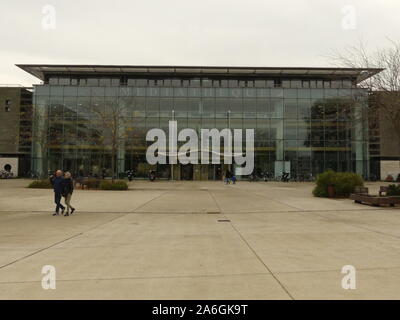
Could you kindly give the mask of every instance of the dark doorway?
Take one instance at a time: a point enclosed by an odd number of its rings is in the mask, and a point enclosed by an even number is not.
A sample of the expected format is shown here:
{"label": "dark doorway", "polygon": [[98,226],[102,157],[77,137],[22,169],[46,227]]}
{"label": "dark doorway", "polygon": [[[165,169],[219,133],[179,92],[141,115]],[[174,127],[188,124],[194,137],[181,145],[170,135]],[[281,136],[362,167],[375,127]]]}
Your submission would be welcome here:
{"label": "dark doorway", "polygon": [[181,165],[181,180],[193,180],[193,166],[192,164],[189,164],[185,165]]}
{"label": "dark doorway", "polygon": [[220,164],[209,164],[208,170],[209,168],[209,174],[208,176],[209,180],[222,180],[223,171],[222,169],[222,165]]}

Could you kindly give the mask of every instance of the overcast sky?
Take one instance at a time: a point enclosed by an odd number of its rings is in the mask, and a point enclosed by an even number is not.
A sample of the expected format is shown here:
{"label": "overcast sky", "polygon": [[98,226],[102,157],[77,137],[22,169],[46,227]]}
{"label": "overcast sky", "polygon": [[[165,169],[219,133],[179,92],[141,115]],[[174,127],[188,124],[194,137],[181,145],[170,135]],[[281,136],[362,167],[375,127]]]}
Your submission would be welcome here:
{"label": "overcast sky", "polygon": [[362,39],[372,48],[387,46],[387,38],[400,41],[400,0],[227,0],[68,0],[1,0],[0,23],[0,84],[20,84],[29,86],[40,81],[16,67],[16,63],[49,64],[113,64],[136,65],[167,65],[278,66],[330,66],[327,56],[334,50],[339,50]]}

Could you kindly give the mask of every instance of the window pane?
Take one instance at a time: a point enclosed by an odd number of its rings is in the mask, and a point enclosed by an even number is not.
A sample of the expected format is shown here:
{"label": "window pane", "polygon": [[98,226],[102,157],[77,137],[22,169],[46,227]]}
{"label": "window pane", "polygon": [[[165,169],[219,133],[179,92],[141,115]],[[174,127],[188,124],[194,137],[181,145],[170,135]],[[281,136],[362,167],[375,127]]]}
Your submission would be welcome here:
{"label": "window pane", "polygon": [[297,99],[284,99],[284,113],[285,111],[284,117],[286,118],[293,119],[297,118]]}
{"label": "window pane", "polygon": [[283,99],[271,99],[271,118],[282,118],[283,116]]}

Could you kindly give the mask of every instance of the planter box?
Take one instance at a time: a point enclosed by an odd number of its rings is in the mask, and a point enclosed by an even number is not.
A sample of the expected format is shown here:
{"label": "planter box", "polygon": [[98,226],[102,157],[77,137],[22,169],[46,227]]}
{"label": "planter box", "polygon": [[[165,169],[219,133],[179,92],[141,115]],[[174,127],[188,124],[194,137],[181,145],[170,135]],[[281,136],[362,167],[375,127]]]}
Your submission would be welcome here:
{"label": "planter box", "polygon": [[355,201],[357,203],[361,203],[370,205],[375,206],[387,205],[391,206],[400,205],[400,197],[390,196],[384,196],[386,197],[361,194],[350,194],[350,199]]}

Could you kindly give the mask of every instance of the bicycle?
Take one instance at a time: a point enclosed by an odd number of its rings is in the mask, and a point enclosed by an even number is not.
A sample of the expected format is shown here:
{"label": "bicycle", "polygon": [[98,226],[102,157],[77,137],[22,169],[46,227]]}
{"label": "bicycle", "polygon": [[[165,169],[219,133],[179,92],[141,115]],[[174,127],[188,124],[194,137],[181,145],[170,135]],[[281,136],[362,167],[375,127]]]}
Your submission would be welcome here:
{"label": "bicycle", "polygon": [[13,173],[5,170],[1,170],[0,173],[0,178],[3,179],[9,179],[13,178],[14,174],[13,176]]}

